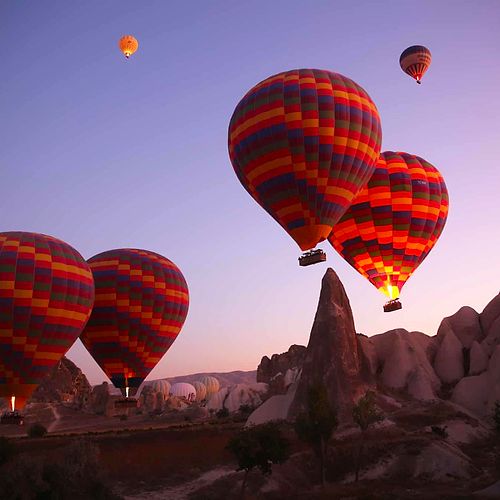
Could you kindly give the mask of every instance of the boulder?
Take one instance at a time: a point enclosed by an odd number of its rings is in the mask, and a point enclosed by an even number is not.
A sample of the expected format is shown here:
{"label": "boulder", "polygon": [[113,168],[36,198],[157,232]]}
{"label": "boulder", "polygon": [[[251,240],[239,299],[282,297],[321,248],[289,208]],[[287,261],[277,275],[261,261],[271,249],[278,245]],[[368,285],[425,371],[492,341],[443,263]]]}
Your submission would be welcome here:
{"label": "boulder", "polygon": [[316,314],[302,367],[302,371],[295,396],[290,408],[289,417],[293,417],[307,408],[308,400],[308,391],[311,386],[320,383],[325,385],[330,403],[337,409],[340,420],[350,419],[353,404],[366,388],[360,373],[360,364],[358,354],[358,346],[351,308],[343,286],[337,275],[332,269],[328,269],[322,281],[322,287]]}
{"label": "boulder", "polygon": [[481,344],[485,352],[490,356],[498,344],[500,346],[500,317],[498,317],[490,324],[488,329],[486,333],[487,333],[485,338]]}
{"label": "boulder", "polygon": [[488,402],[491,390],[490,383],[490,378],[487,372],[482,373],[482,374],[474,376],[463,377],[454,388],[451,398],[452,401],[469,410],[479,416],[485,416],[488,412]]}
{"label": "boulder", "polygon": [[474,340],[481,341],[484,337],[480,322],[479,314],[475,310],[468,306],[463,306],[453,315],[443,319],[439,327],[437,334],[439,339],[452,331],[465,349],[470,349]]}
{"label": "boulder", "polygon": [[245,425],[246,426],[259,425],[270,421],[283,420],[287,419],[290,407],[295,395],[297,384],[292,384],[285,395],[274,395],[269,398],[250,415]]}
{"label": "boulder", "polygon": [[90,400],[91,400],[90,408],[93,413],[100,414],[105,414],[110,400],[109,386],[108,382],[104,382],[100,385],[93,387]]}
{"label": "boulder", "polygon": [[492,326],[500,317],[500,293],[493,298],[479,315],[480,323],[484,336],[487,336],[490,332]]}
{"label": "boulder", "polygon": [[484,350],[481,344],[476,341],[474,341],[470,350],[470,362],[469,375],[477,375],[485,371],[488,367],[488,356]]}
{"label": "boulder", "polygon": [[371,341],[375,347],[381,369],[380,382],[387,387],[394,389],[406,389],[414,398],[428,400],[436,399],[436,392],[440,387],[440,381],[430,363],[428,352],[432,346],[432,341],[430,337],[420,332],[409,332],[403,329],[396,329],[371,337]]}
{"label": "boulder", "polygon": [[441,342],[438,348],[434,361],[434,370],[439,377],[444,383],[451,384],[458,382],[464,375],[464,364],[463,345],[451,329],[446,329],[445,333],[441,333]]}

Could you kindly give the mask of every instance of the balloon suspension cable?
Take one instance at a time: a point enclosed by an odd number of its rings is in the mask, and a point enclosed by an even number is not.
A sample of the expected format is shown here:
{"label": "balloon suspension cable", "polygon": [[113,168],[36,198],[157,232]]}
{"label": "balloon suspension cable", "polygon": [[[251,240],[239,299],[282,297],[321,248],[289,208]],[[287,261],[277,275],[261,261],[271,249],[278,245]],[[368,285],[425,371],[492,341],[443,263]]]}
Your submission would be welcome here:
{"label": "balloon suspension cable", "polygon": [[12,396],[11,397],[11,411],[14,412],[15,410],[15,401],[16,397],[14,395]]}

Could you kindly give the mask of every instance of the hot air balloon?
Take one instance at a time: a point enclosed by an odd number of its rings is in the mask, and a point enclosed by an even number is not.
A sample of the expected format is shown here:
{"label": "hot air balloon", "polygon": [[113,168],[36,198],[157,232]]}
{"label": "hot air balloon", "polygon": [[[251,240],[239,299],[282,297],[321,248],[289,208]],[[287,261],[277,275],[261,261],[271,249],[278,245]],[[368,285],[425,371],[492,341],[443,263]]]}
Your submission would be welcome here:
{"label": "hot air balloon", "polygon": [[176,383],[171,386],[170,395],[183,399],[187,401],[192,402],[196,400],[196,390],[192,384],[186,383]]}
{"label": "hot air balloon", "polygon": [[87,326],[80,337],[84,345],[115,386],[121,390],[125,398],[118,402],[116,406],[130,407],[137,403],[133,398],[142,382],[167,351],[179,333],[187,316],[189,301],[189,294],[186,282],[181,272],[173,262],[162,256],[146,250],[132,249],[118,249],[104,252],[91,258],[88,262],[93,273],[96,289],[95,305]]}
{"label": "hot air balloon", "polygon": [[25,232],[0,232],[0,397],[10,398],[13,414],[24,407],[32,393],[78,338],[90,315],[94,298],[94,283],[89,266],[78,252],[66,243],[47,235]]}
{"label": "hot air balloon", "polygon": [[160,380],[156,380],[151,383],[152,390],[157,393],[161,393],[164,397],[167,400],[170,393],[171,385],[167,380],[163,379]]}
{"label": "hot air balloon", "polygon": [[204,384],[206,388],[206,399],[208,400],[214,394],[218,392],[220,388],[220,384],[216,377],[210,376],[205,376],[200,379],[200,382]]}
{"label": "hot air balloon", "polygon": [[119,41],[119,47],[121,51],[125,56],[128,60],[130,56],[136,52],[138,48],[138,42],[136,38],[131,35],[127,35],[122,37]]}
{"label": "hot air balloon", "polygon": [[417,84],[421,84],[421,80],[431,63],[431,52],[424,46],[416,45],[407,48],[401,55],[399,60],[402,70],[416,80]]}
{"label": "hot air balloon", "polygon": [[362,190],[346,213],[336,225],[329,239],[331,243],[344,259],[390,299],[384,308],[386,312],[402,308],[398,298],[402,288],[408,279],[430,252],[443,230],[448,215],[448,193],[443,177],[437,169],[424,159],[408,153],[387,151],[381,154],[376,169],[366,187]]}
{"label": "hot air balloon", "polygon": [[[380,151],[381,137],[381,126],[377,108],[367,93],[355,82],[337,73],[314,69],[301,69],[284,72],[270,77],[253,87],[237,105],[230,122],[228,135],[229,155],[236,174],[246,190],[285,230],[295,241],[303,251],[311,250],[320,242],[326,239],[357,193],[365,185],[372,173]],[[304,256],[301,265],[307,265],[327,258],[321,251],[313,251]]]}
{"label": "hot air balloon", "polygon": [[200,381],[196,381],[192,384],[196,391],[196,401],[200,402],[206,399],[207,395],[207,389],[205,385],[201,382]]}

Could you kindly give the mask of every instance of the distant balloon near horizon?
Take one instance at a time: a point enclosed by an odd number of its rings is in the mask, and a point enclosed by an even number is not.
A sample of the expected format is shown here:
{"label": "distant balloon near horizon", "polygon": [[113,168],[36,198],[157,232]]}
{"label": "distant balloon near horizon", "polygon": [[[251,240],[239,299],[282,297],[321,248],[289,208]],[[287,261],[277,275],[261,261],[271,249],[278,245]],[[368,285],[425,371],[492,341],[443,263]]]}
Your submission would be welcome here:
{"label": "distant balloon near horizon", "polygon": [[197,395],[195,387],[192,384],[184,382],[179,382],[173,384],[170,389],[170,395],[173,396],[184,399],[187,401],[192,402],[197,399]]}
{"label": "distant balloon near horizon", "polygon": [[205,376],[200,379],[200,381],[206,388],[206,399],[208,400],[214,394],[218,392],[220,388],[220,384],[217,378],[216,378],[212,376]]}
{"label": "distant balloon near horizon", "polygon": [[206,399],[207,397],[207,389],[205,385],[200,381],[194,381],[192,385],[193,385],[196,390],[196,401],[202,401]]}
{"label": "distant balloon near horizon", "polygon": [[296,69],[274,75],[255,85],[239,102],[230,120],[228,135],[229,156],[238,179],[253,199],[279,223],[303,251],[312,249],[327,238],[333,227],[345,212],[358,192],[366,183],[374,170],[381,148],[381,125],[377,108],[365,90],[352,80],[338,73],[315,69]]}
{"label": "distant balloon near horizon", "polygon": [[94,296],[94,284],[91,270],[79,252],[66,243],[53,237],[42,234],[16,231],[0,233],[0,397],[8,398],[12,409],[22,409],[33,392],[78,338],[91,313]]}
{"label": "distant balloon near horizon", "polygon": [[188,313],[189,301],[189,291],[184,277],[176,265],[168,259],[151,251],[136,249],[117,249],[101,253],[88,260],[95,281],[96,293],[94,308],[86,328],[82,333],[81,340],[92,356],[117,388],[121,389],[123,394],[133,396],[143,381],[168,350],[180,332]]}
{"label": "distant balloon near horizon", "polygon": [[443,230],[447,218],[449,205],[448,192],[442,175],[432,164],[417,156],[403,152],[386,151],[381,154],[374,173],[368,183],[336,226],[329,240],[332,245],[345,260],[391,300],[397,299],[405,283],[427,256],[436,243]]}
{"label": "distant balloon near horizon", "polygon": [[130,35],[124,35],[119,41],[119,47],[121,51],[127,59],[137,51],[139,45],[137,40],[134,36]]}
{"label": "distant balloon near horizon", "polygon": [[421,84],[421,79],[428,69],[431,63],[432,58],[430,50],[424,46],[420,45],[416,45],[406,48],[401,55],[399,60],[402,70],[414,79],[415,79],[418,84]]}

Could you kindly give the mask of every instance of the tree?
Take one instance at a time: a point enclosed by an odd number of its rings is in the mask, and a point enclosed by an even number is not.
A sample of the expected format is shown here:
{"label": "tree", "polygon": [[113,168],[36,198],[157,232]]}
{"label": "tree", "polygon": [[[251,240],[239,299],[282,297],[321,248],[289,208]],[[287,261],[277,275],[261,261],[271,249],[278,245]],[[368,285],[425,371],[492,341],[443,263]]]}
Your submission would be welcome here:
{"label": "tree", "polygon": [[368,391],[364,396],[359,399],[356,405],[354,405],[352,412],[354,422],[361,428],[361,435],[357,458],[356,462],[355,481],[358,481],[361,462],[366,436],[370,427],[377,422],[381,421],[383,417],[378,410],[375,401],[375,393],[372,391]]}
{"label": "tree", "polygon": [[238,470],[244,470],[245,474],[243,479],[241,491],[241,496],[243,499],[245,490],[248,473],[254,468],[258,468],[264,475],[268,475],[272,473],[272,464],[280,464],[285,462],[288,458],[290,454],[288,440],[283,436],[278,422],[270,422],[268,423],[249,427],[241,431],[232,438],[227,445],[227,449],[232,452],[238,462]]}
{"label": "tree", "polygon": [[299,439],[309,444],[320,461],[321,473],[321,482],[324,487],[325,481],[325,467],[326,447],[334,431],[338,425],[338,421],[336,412],[331,406],[328,397],[326,387],[322,384],[315,384],[310,387],[308,391],[308,402],[306,411],[298,415],[295,424],[295,430]]}

